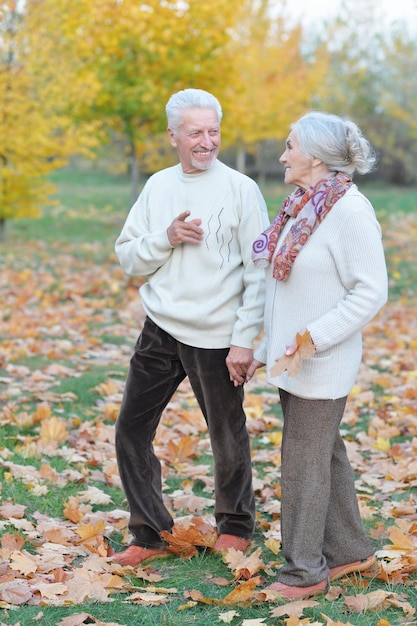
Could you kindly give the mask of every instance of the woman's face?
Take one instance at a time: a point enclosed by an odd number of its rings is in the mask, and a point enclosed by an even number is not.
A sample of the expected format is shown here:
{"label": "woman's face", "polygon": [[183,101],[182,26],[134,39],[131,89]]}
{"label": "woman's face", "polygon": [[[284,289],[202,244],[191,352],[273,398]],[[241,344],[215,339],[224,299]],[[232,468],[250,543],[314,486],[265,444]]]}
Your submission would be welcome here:
{"label": "woman's face", "polygon": [[310,187],[315,181],[315,169],[313,166],[315,159],[304,154],[301,149],[299,144],[296,131],[294,129],[289,135],[286,141],[286,148],[279,160],[285,167],[285,175],[284,180],[286,184],[290,184],[301,187],[304,190]]}

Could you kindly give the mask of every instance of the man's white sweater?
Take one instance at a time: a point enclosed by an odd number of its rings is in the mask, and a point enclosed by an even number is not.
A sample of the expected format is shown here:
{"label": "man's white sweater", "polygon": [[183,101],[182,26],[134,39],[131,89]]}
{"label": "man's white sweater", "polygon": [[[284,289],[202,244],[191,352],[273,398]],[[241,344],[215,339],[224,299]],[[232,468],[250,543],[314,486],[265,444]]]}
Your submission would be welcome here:
{"label": "man's white sweater", "polygon": [[[362,339],[361,330],[376,314],[386,301],[388,281],[380,228],[372,206],[354,184],[335,205],[298,254],[287,280],[283,282],[277,281],[272,275],[272,262],[266,270],[266,300],[264,337],[254,357],[267,365],[268,379],[272,384],[300,397],[314,399],[335,399],[347,395],[353,386],[361,360],[362,350]],[[287,345],[292,345],[297,332],[301,332],[308,328],[317,350],[313,357],[303,362],[301,372],[295,377],[289,377],[286,372],[278,377],[271,377],[269,370],[276,360],[284,354]],[[293,222],[292,217],[286,225],[277,246],[277,250]]]}
{"label": "man's white sweater", "polygon": [[[252,244],[256,236],[269,224],[265,202],[256,183],[251,179],[216,160],[208,170],[193,174],[184,174],[180,165],[165,169],[150,177],[138,199],[131,209],[115,247],[122,268],[129,275],[146,277],[147,281],[140,289],[142,305],[148,316],[160,327],[182,343],[201,348],[225,348],[234,345],[250,349],[262,326],[264,302],[264,270],[255,268],[251,258]],[[178,215],[187,210],[191,211],[190,219],[201,219],[204,236],[199,245],[185,244],[172,248],[167,237],[167,228]]]}

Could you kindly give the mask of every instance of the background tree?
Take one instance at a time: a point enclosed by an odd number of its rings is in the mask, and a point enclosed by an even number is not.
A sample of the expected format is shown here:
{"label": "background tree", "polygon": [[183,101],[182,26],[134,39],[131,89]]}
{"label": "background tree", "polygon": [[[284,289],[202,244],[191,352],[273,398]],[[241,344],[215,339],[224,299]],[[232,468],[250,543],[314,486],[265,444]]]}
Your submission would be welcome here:
{"label": "background tree", "polygon": [[86,84],[89,77],[94,76],[94,97],[87,102],[80,99],[73,105],[73,114],[80,120],[101,120],[110,138],[115,131],[125,137],[128,147],[132,180],[132,197],[136,197],[138,191],[139,159],[146,149],[148,140],[166,127],[164,104],[173,92],[186,87],[207,88],[222,97],[222,88],[226,81],[233,80],[231,50],[228,44],[230,30],[241,18],[244,6],[240,0],[211,0],[210,3],[193,0],[183,3],[155,0],[139,3],[135,0],[86,0],[80,11],[75,11],[71,2],[66,2],[74,24],[72,29],[73,47],[77,52],[79,67],[79,80]]}
{"label": "background tree", "polygon": [[415,79],[415,69],[417,65],[417,42],[415,36],[405,28],[403,22],[394,24],[388,36],[382,41],[384,64],[379,75],[379,111],[378,138],[374,139],[380,153],[380,165],[379,170],[384,178],[398,184],[409,184],[415,182],[417,178],[415,165],[417,161],[417,122],[416,118],[417,104],[417,85]]}
{"label": "background tree", "polygon": [[[298,24],[290,24],[285,12],[286,2],[279,3],[262,0],[257,3],[250,2],[233,38],[234,52],[233,80],[226,87],[225,107],[228,121],[226,135],[227,142],[237,147],[237,168],[241,171],[245,170],[245,152],[259,148],[264,140],[281,139],[287,135],[290,124],[310,106],[312,97],[322,80],[327,67],[327,56],[323,46],[319,47],[316,55],[308,58],[303,55],[303,28]],[[263,171],[263,159],[259,160],[260,176],[267,173]]]}
{"label": "background tree", "polygon": [[416,180],[413,154],[415,154],[414,141],[416,135],[415,114],[417,89],[412,78],[417,59],[417,45],[414,37],[403,21],[388,26],[377,0],[345,0],[337,17],[326,25],[320,36],[321,42],[327,45],[331,60],[324,91],[317,100],[319,107],[332,112],[352,117],[359,125],[378,153],[379,158],[378,167],[379,175],[392,182],[409,183]]}
{"label": "background tree", "polygon": [[59,49],[47,35],[50,24],[58,20],[58,15],[53,16],[43,12],[43,2],[28,2],[24,13],[19,12],[14,2],[4,3],[0,9],[0,181],[0,238],[4,237],[4,226],[8,219],[19,217],[35,217],[48,202],[54,189],[45,176],[53,170],[64,165],[71,154],[98,143],[90,139],[88,133],[84,138],[74,125],[70,116],[65,113],[68,89],[70,61],[64,62]]}

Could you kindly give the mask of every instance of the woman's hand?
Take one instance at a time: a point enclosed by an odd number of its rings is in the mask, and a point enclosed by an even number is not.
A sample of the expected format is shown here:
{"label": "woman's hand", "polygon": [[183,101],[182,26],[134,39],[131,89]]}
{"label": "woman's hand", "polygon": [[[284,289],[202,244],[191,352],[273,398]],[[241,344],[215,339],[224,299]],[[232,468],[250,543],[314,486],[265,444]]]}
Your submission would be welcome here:
{"label": "woman's hand", "polygon": [[245,382],[249,382],[253,376],[256,370],[257,369],[264,366],[265,364],[255,359],[253,359],[247,370],[246,375]]}

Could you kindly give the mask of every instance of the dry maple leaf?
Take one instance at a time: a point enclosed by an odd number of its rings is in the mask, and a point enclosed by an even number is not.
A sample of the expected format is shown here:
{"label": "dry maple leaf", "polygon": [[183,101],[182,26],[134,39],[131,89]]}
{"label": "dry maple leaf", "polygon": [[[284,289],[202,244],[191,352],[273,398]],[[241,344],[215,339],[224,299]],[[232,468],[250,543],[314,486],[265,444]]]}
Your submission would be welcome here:
{"label": "dry maple leaf", "polygon": [[217,537],[217,531],[215,527],[211,524],[206,521],[201,517],[194,517],[192,520],[192,525],[198,533],[194,539],[194,545],[204,547],[213,547],[216,541]]}
{"label": "dry maple leaf", "polygon": [[[292,617],[301,617],[303,613],[306,608],[313,608],[319,605],[318,601],[310,600],[299,600],[295,601],[289,602],[272,610],[270,614],[273,617],[281,617],[285,615]],[[288,622],[285,623],[288,624]]]}
{"label": "dry maple leaf", "polygon": [[26,509],[26,506],[9,502],[6,502],[0,506],[0,517],[5,519],[10,518],[22,519],[24,517],[24,513]]}
{"label": "dry maple leaf", "polygon": [[351,611],[363,613],[372,610],[378,609],[383,609],[386,599],[392,594],[381,589],[367,594],[360,593],[355,596],[345,596],[344,601]]}
{"label": "dry maple leaf", "polygon": [[94,486],[89,486],[86,491],[81,491],[78,493],[78,497],[81,502],[87,502],[94,505],[106,505],[112,503],[113,501],[111,497],[103,491],[98,488]]}
{"label": "dry maple leaf", "polygon": [[67,586],[64,584],[59,582],[49,583],[43,582],[45,583],[40,582],[32,586],[33,591],[37,591],[40,593],[41,597],[50,600],[56,600],[58,596],[64,595],[67,591]]}
{"label": "dry maple leaf", "polygon": [[37,562],[33,556],[26,552],[14,551],[10,556],[11,564],[8,566],[12,569],[17,571],[21,574],[25,576],[32,574],[36,572],[38,568]]}
{"label": "dry maple leaf", "polygon": [[198,447],[201,442],[199,437],[191,437],[187,435],[180,438],[179,441],[174,441],[170,439],[161,451],[160,456],[162,459],[174,465],[187,462],[192,458],[197,458],[200,454]]}
{"label": "dry maple leaf", "polygon": [[25,604],[32,599],[33,595],[31,588],[26,581],[22,580],[17,580],[15,581],[10,581],[0,584],[0,600],[8,603],[14,605],[21,605]]}
{"label": "dry maple leaf", "polygon": [[404,533],[396,526],[393,526],[389,529],[388,534],[389,538],[392,542],[393,546],[385,546],[385,548],[396,549],[400,549],[405,551],[403,552],[409,552],[414,553],[417,547],[416,543],[411,536]]}
{"label": "dry maple leaf", "polygon": [[76,530],[77,534],[81,537],[79,543],[82,543],[91,539],[95,537],[100,533],[104,531],[105,527],[105,523],[103,520],[99,520],[96,524],[92,525],[93,524],[87,524],[79,525]]}
{"label": "dry maple leaf", "polygon": [[191,558],[198,554],[194,541],[200,538],[198,531],[194,527],[188,528],[175,524],[171,532],[163,531],[160,533],[162,537],[168,544],[168,551],[183,558]]}
{"label": "dry maple leaf", "polygon": [[51,417],[51,408],[46,404],[38,404],[36,410],[33,414],[34,423],[35,422],[40,422],[45,419],[47,419]]}
{"label": "dry maple leaf", "polygon": [[265,567],[264,562],[259,558],[263,548],[259,548],[248,556],[245,555],[241,552],[231,548],[226,553],[223,558],[224,561],[235,574],[235,580],[242,578],[249,580],[256,572]]}
{"label": "dry maple leaf", "polygon": [[137,592],[126,598],[126,601],[131,602],[145,606],[154,606],[166,604],[171,600],[168,596],[156,593],[146,592]]}
{"label": "dry maple leaf", "polygon": [[49,419],[43,419],[41,423],[40,434],[40,438],[46,441],[50,442],[54,442],[61,443],[67,440],[68,434],[67,429],[66,431],[65,421],[54,416]]}
{"label": "dry maple leaf", "polygon": [[16,534],[7,533],[1,537],[1,555],[4,559],[8,559],[13,551],[19,551],[23,546],[25,542],[24,538],[20,535]]}
{"label": "dry maple leaf", "polygon": [[285,354],[278,359],[270,371],[271,376],[280,376],[284,371],[288,371],[288,376],[296,376],[300,371],[303,360],[310,358],[315,354],[315,347],[311,339],[310,333],[306,330],[302,336],[299,332],[296,335],[296,340],[298,348],[294,354],[290,355]]}
{"label": "dry maple leaf", "polygon": [[255,588],[260,581],[259,578],[251,578],[251,579],[242,583],[235,589],[230,593],[223,599],[222,604],[228,605],[231,604],[239,604],[243,603],[245,604],[251,601],[253,597]]}

